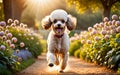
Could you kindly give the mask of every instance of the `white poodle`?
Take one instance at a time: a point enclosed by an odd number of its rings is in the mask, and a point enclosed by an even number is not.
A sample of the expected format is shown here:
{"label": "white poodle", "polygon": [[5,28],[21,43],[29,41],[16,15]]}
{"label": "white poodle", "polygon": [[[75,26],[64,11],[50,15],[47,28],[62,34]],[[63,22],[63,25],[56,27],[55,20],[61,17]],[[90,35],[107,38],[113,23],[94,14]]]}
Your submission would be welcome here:
{"label": "white poodle", "polygon": [[47,29],[51,28],[51,32],[49,34],[47,42],[48,46],[48,50],[47,55],[48,66],[53,67],[55,65],[60,65],[60,69],[59,72],[63,72],[63,71],[65,68],[67,64],[68,58],[69,54],[68,56],[68,51],[70,44],[68,33],[67,34],[66,29],[68,29],[70,31],[74,29],[76,25],[76,18],[72,17],[72,16],[67,14],[67,12],[61,9],[57,9],[59,10],[54,10],[50,15],[45,17],[42,21],[42,27],[47,30]]}

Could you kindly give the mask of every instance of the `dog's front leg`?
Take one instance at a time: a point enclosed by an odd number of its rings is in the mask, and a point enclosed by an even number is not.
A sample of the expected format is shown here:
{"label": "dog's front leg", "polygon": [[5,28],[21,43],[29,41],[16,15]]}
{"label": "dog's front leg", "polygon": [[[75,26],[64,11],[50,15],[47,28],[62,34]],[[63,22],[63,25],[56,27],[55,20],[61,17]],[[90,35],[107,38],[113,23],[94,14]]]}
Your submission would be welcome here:
{"label": "dog's front leg", "polygon": [[66,68],[67,64],[68,58],[68,55],[69,57],[68,52],[65,53],[60,55],[61,59],[60,68],[60,72],[64,72],[62,71]]}
{"label": "dog's front leg", "polygon": [[48,51],[47,54],[47,56],[48,66],[53,67],[54,65],[55,60],[55,56],[53,52]]}

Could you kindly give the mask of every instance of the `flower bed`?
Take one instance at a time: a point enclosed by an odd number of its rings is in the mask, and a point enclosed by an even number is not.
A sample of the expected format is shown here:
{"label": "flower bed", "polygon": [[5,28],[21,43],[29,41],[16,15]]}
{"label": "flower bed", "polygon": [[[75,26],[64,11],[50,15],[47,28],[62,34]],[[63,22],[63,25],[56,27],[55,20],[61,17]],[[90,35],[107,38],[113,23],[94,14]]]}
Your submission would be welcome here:
{"label": "flower bed", "polygon": [[[76,34],[72,37],[71,38],[71,43],[73,44],[74,42],[78,42],[79,46],[77,45],[78,47],[75,51],[73,48],[74,54],[73,52],[74,56],[78,57],[87,61],[96,63],[100,65],[104,65],[108,67],[109,68],[116,69],[120,67],[120,22],[117,15],[113,15],[112,18],[112,20],[109,20],[106,16],[103,20],[103,22],[97,23],[92,27],[88,27],[88,30],[84,31],[83,31],[79,34],[80,35]],[[75,48],[77,46],[71,45]]]}
{"label": "flower bed", "polygon": [[[14,21],[11,19],[9,19],[7,23],[3,21],[0,22],[0,69],[5,69],[8,74],[11,74],[8,72],[14,72],[18,71],[19,67],[17,67],[21,65],[21,62],[26,61],[30,58],[36,57],[41,54],[42,50],[43,50],[41,42],[42,38],[41,40],[41,35],[37,33],[34,32],[34,30],[27,28],[27,25],[22,23],[21,22],[20,24],[18,20],[14,20]],[[0,73],[0,74],[4,74],[1,70]]]}

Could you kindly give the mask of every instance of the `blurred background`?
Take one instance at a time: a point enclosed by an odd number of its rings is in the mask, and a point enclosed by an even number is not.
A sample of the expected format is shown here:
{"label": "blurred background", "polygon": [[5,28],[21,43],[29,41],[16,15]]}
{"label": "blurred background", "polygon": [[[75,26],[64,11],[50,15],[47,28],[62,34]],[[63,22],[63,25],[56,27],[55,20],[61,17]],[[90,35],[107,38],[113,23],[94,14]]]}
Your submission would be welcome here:
{"label": "blurred background", "polygon": [[16,19],[28,25],[28,27],[35,29],[36,31],[40,31],[41,35],[42,33],[45,38],[46,38],[49,31],[49,30],[47,31],[43,30],[41,26],[41,21],[45,16],[50,14],[53,10],[58,9],[63,9],[67,11],[70,14],[76,17],[77,19],[77,26],[75,30],[72,32],[78,32],[78,33],[82,30],[84,30],[88,28],[88,26],[92,26],[96,23],[101,22],[103,17],[111,17],[112,14],[115,14],[120,15],[120,0],[0,0],[0,21],[6,20],[4,21],[6,21],[10,18],[14,20]]}

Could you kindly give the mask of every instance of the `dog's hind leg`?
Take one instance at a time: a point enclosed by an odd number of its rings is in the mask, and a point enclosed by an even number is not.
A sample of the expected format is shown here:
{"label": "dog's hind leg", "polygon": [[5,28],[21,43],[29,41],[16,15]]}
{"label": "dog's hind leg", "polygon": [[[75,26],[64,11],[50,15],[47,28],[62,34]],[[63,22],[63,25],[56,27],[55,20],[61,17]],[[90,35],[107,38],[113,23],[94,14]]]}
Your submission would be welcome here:
{"label": "dog's hind leg", "polygon": [[48,66],[53,67],[55,62],[55,57],[53,53],[49,52],[48,51],[47,56]]}
{"label": "dog's hind leg", "polygon": [[68,56],[69,56],[68,53],[64,53],[66,54],[63,54],[59,57],[61,57],[60,68],[59,72],[63,72],[63,71],[66,67],[67,66]]}

